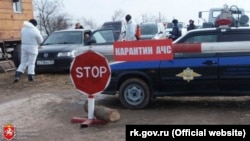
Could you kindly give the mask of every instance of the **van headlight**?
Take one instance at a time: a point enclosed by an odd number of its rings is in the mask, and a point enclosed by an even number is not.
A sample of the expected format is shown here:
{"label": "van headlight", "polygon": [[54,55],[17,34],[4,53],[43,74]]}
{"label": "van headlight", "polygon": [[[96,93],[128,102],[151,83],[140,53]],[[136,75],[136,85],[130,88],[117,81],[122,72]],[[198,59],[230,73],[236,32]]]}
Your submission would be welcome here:
{"label": "van headlight", "polygon": [[59,52],[57,56],[58,57],[75,57],[75,51],[72,51],[68,52]]}

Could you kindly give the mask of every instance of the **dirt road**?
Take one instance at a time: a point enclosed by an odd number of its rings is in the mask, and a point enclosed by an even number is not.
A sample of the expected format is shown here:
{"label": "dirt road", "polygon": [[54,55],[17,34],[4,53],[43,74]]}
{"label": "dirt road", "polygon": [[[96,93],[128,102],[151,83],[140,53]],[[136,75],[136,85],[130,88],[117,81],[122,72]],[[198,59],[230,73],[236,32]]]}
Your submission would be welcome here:
{"label": "dirt road", "polygon": [[[121,116],[120,120],[116,122],[103,125],[94,125],[87,128],[80,128],[80,124],[74,124],[70,122],[72,117],[87,117],[87,113],[83,109],[84,102],[88,99],[86,96],[81,94],[75,90],[70,79],[69,74],[37,74],[35,82],[28,82],[27,78],[24,74],[19,82],[14,84],[13,83],[14,72],[0,73],[0,124],[2,127],[8,123],[14,125],[16,129],[16,140],[35,141],[78,141],[82,140],[101,141],[125,141],[125,126],[128,124],[162,124],[166,125],[173,124],[250,124],[250,97],[170,97],[158,98],[156,102],[152,104],[149,108],[141,110],[134,110],[124,109],[120,104],[117,96],[96,95],[96,105],[101,105],[118,110]],[[3,129],[0,133],[2,136]]]}

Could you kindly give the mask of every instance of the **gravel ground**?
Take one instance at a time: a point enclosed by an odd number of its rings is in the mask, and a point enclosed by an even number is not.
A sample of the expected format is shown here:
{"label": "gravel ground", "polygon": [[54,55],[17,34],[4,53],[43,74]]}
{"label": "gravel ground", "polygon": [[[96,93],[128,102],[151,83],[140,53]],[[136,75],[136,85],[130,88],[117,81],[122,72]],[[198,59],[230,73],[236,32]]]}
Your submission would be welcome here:
{"label": "gravel ground", "polygon": [[[117,96],[97,95],[95,99],[95,104],[104,106],[118,110],[121,117],[119,121],[102,125],[93,125],[86,128],[80,128],[80,124],[71,123],[72,117],[87,117],[87,113],[84,111],[83,106],[88,97],[79,93],[73,86],[68,74],[63,73],[59,74],[48,73],[44,74],[37,74],[34,82],[28,82],[26,74],[24,74],[19,82],[13,84],[14,72],[0,73],[0,125],[3,126],[9,123],[15,126],[16,130],[16,140],[35,141],[80,141],[84,140],[99,141],[122,141],[126,140],[125,135],[125,127],[129,124],[162,124],[166,125],[181,124],[250,124],[250,97],[167,97],[159,98],[151,106],[146,109],[140,110],[132,110],[126,109],[121,106]],[[0,133],[2,136],[3,129]]]}

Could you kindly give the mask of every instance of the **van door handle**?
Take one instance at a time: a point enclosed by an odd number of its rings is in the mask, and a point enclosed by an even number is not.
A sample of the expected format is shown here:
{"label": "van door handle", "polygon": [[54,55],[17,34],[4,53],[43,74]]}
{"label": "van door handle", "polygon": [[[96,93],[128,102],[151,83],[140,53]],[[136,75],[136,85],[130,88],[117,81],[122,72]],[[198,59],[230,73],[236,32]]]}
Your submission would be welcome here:
{"label": "van door handle", "polygon": [[216,64],[218,63],[210,60],[206,60],[208,61],[203,62],[203,64],[207,65],[211,65]]}

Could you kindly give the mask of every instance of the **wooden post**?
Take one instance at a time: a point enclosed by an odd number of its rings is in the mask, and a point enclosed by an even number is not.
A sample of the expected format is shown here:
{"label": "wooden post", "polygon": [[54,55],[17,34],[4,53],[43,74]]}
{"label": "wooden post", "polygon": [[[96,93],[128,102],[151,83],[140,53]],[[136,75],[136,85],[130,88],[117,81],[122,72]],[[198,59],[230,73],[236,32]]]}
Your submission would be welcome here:
{"label": "wooden post", "polygon": [[[120,119],[120,115],[118,111],[116,109],[112,109],[107,107],[101,106],[95,106],[94,111],[94,116],[98,119],[103,120],[109,122],[115,122],[119,120]],[[84,107],[85,112],[88,112],[88,102],[85,102]]]}

